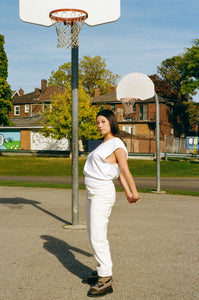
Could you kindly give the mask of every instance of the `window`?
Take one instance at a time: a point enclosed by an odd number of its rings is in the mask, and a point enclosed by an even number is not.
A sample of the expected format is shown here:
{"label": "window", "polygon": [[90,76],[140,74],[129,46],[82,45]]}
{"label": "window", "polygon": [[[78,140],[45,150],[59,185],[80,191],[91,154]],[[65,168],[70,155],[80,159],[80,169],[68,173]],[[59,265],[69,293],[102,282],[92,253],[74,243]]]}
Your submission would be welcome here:
{"label": "window", "polygon": [[43,112],[49,111],[51,109],[49,104],[43,104]]}
{"label": "window", "polygon": [[148,120],[148,105],[146,104],[140,104],[139,107],[139,120]]}
{"label": "window", "polygon": [[20,115],[20,106],[14,106],[14,115]]}
{"label": "window", "polygon": [[124,125],[122,129],[124,131],[130,134],[132,133],[132,127],[127,125]]}
{"label": "window", "polygon": [[123,125],[122,130],[129,133],[129,134],[136,135],[136,126],[135,125],[129,126],[131,125]]}
{"label": "window", "polygon": [[29,113],[29,105],[27,103],[25,106],[25,113]]}

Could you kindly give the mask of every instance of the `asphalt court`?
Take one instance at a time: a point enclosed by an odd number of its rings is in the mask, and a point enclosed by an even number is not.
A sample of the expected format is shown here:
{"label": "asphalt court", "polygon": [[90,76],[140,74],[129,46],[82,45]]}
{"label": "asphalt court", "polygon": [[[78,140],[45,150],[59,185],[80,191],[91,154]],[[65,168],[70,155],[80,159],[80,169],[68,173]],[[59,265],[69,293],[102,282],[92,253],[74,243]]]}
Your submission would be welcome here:
{"label": "asphalt court", "polygon": [[[85,226],[80,229],[68,227],[64,230],[63,225],[71,223],[71,190],[12,187],[0,187],[0,213],[1,245],[0,300],[22,300],[26,299],[37,300],[55,299],[64,300],[88,299],[87,292],[89,287],[81,283],[82,278],[97,267],[88,241]],[[143,199],[137,205],[129,205],[123,192],[117,192],[117,200],[112,213],[108,231],[113,263],[113,285],[114,293],[106,296],[105,299],[168,300],[186,299],[192,300],[199,299],[199,254],[198,250],[199,240],[199,197],[159,194],[142,194]],[[81,190],[79,202],[79,225],[86,225],[85,212],[85,190]]]}

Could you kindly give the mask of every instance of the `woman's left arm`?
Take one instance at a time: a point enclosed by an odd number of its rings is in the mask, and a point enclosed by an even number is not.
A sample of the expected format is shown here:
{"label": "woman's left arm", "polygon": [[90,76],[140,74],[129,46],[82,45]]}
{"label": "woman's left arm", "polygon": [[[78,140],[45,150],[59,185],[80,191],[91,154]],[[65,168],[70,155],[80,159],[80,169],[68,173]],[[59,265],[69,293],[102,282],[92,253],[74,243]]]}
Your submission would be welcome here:
{"label": "woman's left arm", "polygon": [[[127,184],[130,190],[130,192],[126,187],[125,192],[129,203],[134,203],[138,201],[142,197],[138,194],[137,190],[133,177],[129,169],[127,160],[126,153],[123,148],[119,148],[114,151],[116,158],[121,170],[121,174],[119,178],[119,180],[124,188]],[[125,183],[126,180],[126,184]]]}

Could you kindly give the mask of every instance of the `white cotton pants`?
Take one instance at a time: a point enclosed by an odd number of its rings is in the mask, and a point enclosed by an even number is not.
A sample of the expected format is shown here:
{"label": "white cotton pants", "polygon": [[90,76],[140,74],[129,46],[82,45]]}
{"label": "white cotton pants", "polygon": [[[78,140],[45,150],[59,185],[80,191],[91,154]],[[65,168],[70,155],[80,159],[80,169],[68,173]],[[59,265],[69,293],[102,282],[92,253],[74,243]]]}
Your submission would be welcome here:
{"label": "white cotton pants", "polygon": [[109,243],[107,239],[107,229],[109,217],[111,213],[113,206],[115,202],[115,185],[111,182],[105,185],[95,187],[87,186],[87,197],[86,201],[87,223],[87,229],[88,237],[91,243],[93,250],[95,258],[98,263],[97,272],[100,277],[112,276],[112,263],[110,251]]}

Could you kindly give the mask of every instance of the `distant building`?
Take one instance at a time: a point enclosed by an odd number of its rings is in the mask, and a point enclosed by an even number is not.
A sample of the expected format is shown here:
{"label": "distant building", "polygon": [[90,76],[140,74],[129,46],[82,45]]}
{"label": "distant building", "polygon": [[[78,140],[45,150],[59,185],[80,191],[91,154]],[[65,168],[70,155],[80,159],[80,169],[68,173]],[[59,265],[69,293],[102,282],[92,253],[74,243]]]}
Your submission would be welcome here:
{"label": "distant building", "polygon": [[55,86],[47,86],[47,81],[43,79],[41,81],[41,89],[35,87],[35,91],[27,94],[24,94],[23,90],[15,91],[12,92],[13,104],[13,109],[10,115],[10,120],[13,122],[14,126],[10,127],[0,127],[0,150],[69,150],[70,148],[69,142],[66,138],[59,141],[55,140],[50,137],[47,138],[38,132],[42,127],[41,123],[43,120],[41,113],[44,112],[47,107],[51,107],[52,102],[51,97],[54,93],[62,93],[65,91],[63,89]]}
{"label": "distant building", "polygon": [[[146,153],[156,153],[156,142],[155,138],[156,134],[156,114],[155,99],[153,98],[143,101],[137,100],[131,104],[124,105],[123,102],[116,99],[116,91],[114,87],[112,87],[109,93],[104,95],[100,95],[100,91],[98,87],[95,91],[95,96],[91,101],[92,105],[97,105],[98,107],[110,109],[114,111],[118,121],[122,136],[126,143],[129,152]],[[182,152],[186,151],[186,140],[182,144],[178,143],[179,147],[177,150],[177,146],[173,146],[175,134],[172,122],[172,115],[174,102],[168,99],[163,98],[159,96],[159,110],[160,132],[160,147],[162,152],[176,152],[180,151]]]}
{"label": "distant building", "polygon": [[[42,127],[43,117],[41,113],[47,108],[51,107],[52,103],[51,96],[55,93],[63,93],[64,89],[54,86],[47,86],[47,80],[41,79],[41,89],[36,88],[32,93],[25,94],[21,88],[18,92],[14,90],[12,94],[13,100],[13,109],[10,115],[10,119],[15,125],[11,127],[0,127],[0,150],[49,150],[70,150],[69,142],[66,138],[59,141],[55,140],[50,137],[46,138],[39,132]],[[126,144],[129,152],[140,153],[156,153],[156,126],[155,99],[149,99],[144,101],[136,100],[134,103],[125,105],[116,99],[116,91],[114,87],[111,87],[110,92],[101,96],[99,88],[95,89],[95,95],[91,101],[91,105],[95,105],[101,108],[105,108],[113,110],[117,117],[122,137]],[[186,153],[186,139],[176,138],[172,122],[173,107],[174,103],[170,100],[159,97],[159,101],[160,141],[160,152],[169,152]]]}
{"label": "distant building", "polygon": [[[100,96],[99,88],[95,90],[95,97],[90,101],[94,105],[103,106],[114,111],[117,117],[119,124],[120,130],[125,131],[135,136],[155,137],[156,110],[154,98],[143,101],[137,99],[132,105],[130,104],[123,105],[122,101],[118,101],[116,98],[116,91],[113,87],[109,94],[103,95]],[[159,97],[160,123],[160,137],[169,136],[174,136],[174,132],[173,125],[171,121],[172,109],[174,103],[170,100]]]}
{"label": "distant building", "polygon": [[55,86],[47,86],[47,80],[42,79],[41,82],[41,89],[35,87],[35,91],[27,94],[24,94],[23,90],[21,88],[18,93],[15,92],[13,96],[13,109],[11,113],[10,112],[10,117],[13,122],[18,118],[20,119],[20,117],[23,123],[23,118],[31,118],[35,116],[38,116],[39,113],[44,112],[45,109],[51,105],[52,100],[50,99],[53,94],[56,93],[63,93],[64,91],[63,89]]}

